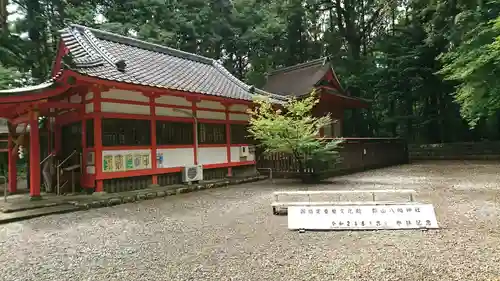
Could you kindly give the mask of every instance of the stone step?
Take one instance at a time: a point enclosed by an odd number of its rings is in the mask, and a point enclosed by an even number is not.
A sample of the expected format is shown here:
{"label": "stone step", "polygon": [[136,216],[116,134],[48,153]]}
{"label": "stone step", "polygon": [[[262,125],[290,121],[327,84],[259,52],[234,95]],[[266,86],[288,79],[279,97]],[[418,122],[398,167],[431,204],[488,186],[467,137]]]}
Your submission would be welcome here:
{"label": "stone step", "polygon": [[23,220],[54,214],[59,214],[73,212],[81,209],[80,207],[72,205],[58,205],[54,206],[42,208],[32,209],[20,211],[8,213],[0,213],[0,224],[3,224]]}

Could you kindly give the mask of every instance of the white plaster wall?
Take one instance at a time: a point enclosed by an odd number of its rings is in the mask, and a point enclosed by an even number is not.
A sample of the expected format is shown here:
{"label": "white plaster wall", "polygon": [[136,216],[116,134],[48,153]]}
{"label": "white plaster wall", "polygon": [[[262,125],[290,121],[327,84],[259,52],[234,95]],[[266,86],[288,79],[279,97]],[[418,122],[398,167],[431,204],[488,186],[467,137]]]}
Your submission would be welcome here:
{"label": "white plaster wall", "polygon": [[140,92],[124,90],[116,89],[111,89],[108,91],[101,92],[101,97],[103,98],[107,98],[123,100],[127,100],[143,102],[149,102],[149,97],[147,97]]}
{"label": "white plaster wall", "polygon": [[240,150],[240,146],[231,146],[231,162],[237,162],[254,161],[255,159],[255,154],[253,153],[249,153],[249,155],[245,158],[240,158],[239,156]]}
{"label": "white plaster wall", "polygon": [[231,113],[229,114],[229,118],[230,120],[241,121],[248,121],[250,119],[250,115],[246,114]]}
{"label": "white plaster wall", "polygon": [[94,104],[91,102],[85,105],[85,111],[86,113],[90,113],[94,112]]}
{"label": "white plaster wall", "polygon": [[90,100],[93,99],[94,95],[93,92],[90,92],[86,94],[85,97],[86,100]]}
{"label": "white plaster wall", "polygon": [[179,117],[190,118],[192,117],[188,114],[192,114],[192,110],[190,109],[180,109],[174,110],[174,108],[162,107],[156,107],[155,112],[156,115],[161,116],[168,116]]}
{"label": "white plaster wall", "polygon": [[200,147],[198,156],[199,156],[198,162],[201,164],[212,164],[227,163],[227,148],[225,147]]}
{"label": "white plaster wall", "polygon": [[161,167],[158,162],[158,168],[167,168],[180,167],[188,165],[194,165],[194,148],[173,148],[171,149],[157,149],[157,154],[163,155],[163,164]]}
{"label": "white plaster wall", "polygon": [[234,104],[229,107],[230,112],[231,111],[237,111],[246,112],[249,107],[246,105],[238,104]]}
{"label": "white plaster wall", "polygon": [[226,115],[225,112],[210,111],[198,110],[197,109],[196,114],[197,118],[208,119],[224,120],[226,119]]}
{"label": "white plaster wall", "polygon": [[155,103],[162,104],[178,105],[183,106],[191,106],[192,104],[191,102],[187,100],[183,97],[171,96],[161,96],[155,99]]}
{"label": "white plaster wall", "polygon": [[204,108],[214,109],[218,109],[225,110],[225,106],[219,102],[214,101],[202,100],[201,101],[197,103],[197,107]]}
{"label": "white plaster wall", "polygon": [[70,98],[70,103],[81,103],[82,101],[82,99],[80,95],[78,94],[74,94],[76,95],[72,95]]}
{"label": "white plaster wall", "polygon": [[135,114],[150,115],[150,106],[143,105],[125,104],[116,103],[110,102],[101,102],[101,112],[107,112],[122,113]]}

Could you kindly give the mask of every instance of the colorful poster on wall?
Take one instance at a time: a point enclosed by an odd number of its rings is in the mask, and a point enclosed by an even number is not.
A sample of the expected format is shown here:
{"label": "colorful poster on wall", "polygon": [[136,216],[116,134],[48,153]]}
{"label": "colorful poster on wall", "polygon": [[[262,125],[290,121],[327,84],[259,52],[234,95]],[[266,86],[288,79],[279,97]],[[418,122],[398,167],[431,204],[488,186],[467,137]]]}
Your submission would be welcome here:
{"label": "colorful poster on wall", "polygon": [[142,161],[141,156],[142,158],[141,154],[134,154],[134,169],[142,169]]}
{"label": "colorful poster on wall", "polygon": [[130,171],[144,169],[151,169],[152,162],[151,155],[151,150],[135,150],[131,151],[125,150],[110,150],[108,151],[103,151],[103,172],[107,172]]}
{"label": "colorful poster on wall", "polygon": [[143,154],[142,157],[142,163],[144,168],[149,168],[150,164],[150,155],[149,153],[147,154]]}
{"label": "colorful poster on wall", "polygon": [[119,154],[118,154],[114,156],[114,159],[115,171],[123,171],[125,167],[124,163],[124,159],[123,155]]}
{"label": "colorful poster on wall", "polygon": [[132,170],[134,169],[133,156],[132,154],[127,154],[126,157],[126,170]]}
{"label": "colorful poster on wall", "polygon": [[163,161],[164,163],[163,153],[159,152],[157,152],[156,161],[157,159],[157,167],[159,168],[163,168]]}
{"label": "colorful poster on wall", "polygon": [[107,155],[103,157],[103,171],[106,172],[110,172],[114,171],[113,164],[113,156],[111,155]]}

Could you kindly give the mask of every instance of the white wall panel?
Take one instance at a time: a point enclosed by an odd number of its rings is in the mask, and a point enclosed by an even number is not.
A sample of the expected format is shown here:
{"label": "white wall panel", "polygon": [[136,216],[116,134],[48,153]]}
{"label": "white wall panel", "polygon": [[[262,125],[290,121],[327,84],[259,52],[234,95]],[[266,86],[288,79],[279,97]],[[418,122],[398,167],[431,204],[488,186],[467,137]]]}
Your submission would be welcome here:
{"label": "white wall panel", "polygon": [[90,100],[94,98],[94,93],[92,92],[90,92],[86,94],[85,97],[86,100]]}
{"label": "white wall panel", "polygon": [[219,102],[214,101],[202,100],[196,104],[198,108],[199,107],[202,108],[217,109],[224,110],[226,109],[224,105]]}
{"label": "white wall panel", "polygon": [[229,107],[230,112],[231,111],[235,111],[246,112],[249,107],[246,105],[238,104],[234,104]]}
{"label": "white wall panel", "polygon": [[250,119],[250,115],[246,114],[239,114],[235,113],[231,113],[229,114],[229,118],[230,120],[241,121],[248,121]]}
{"label": "white wall panel", "polygon": [[158,163],[158,168],[167,168],[180,167],[188,165],[194,165],[194,148],[173,148],[171,149],[157,149],[157,156],[158,154],[163,156],[163,163]]}
{"label": "white wall panel", "polygon": [[101,112],[109,112],[120,113],[135,114],[150,115],[150,106],[143,105],[125,104],[116,103],[108,102],[102,102],[101,105]]}
{"label": "white wall panel", "polygon": [[184,106],[191,106],[192,104],[191,102],[187,100],[183,97],[173,96],[160,96],[155,99],[155,102],[159,104],[166,104]]}
{"label": "white wall panel", "polygon": [[101,92],[101,97],[103,98],[107,98],[125,100],[144,102],[149,102],[149,97],[148,97],[144,95],[140,92],[124,90],[116,89],[111,89],[108,91]]}
{"label": "white wall panel", "polygon": [[239,154],[240,152],[240,146],[231,146],[231,162],[237,162],[254,161],[255,159],[255,154],[250,152],[248,156],[244,158],[240,158]]}
{"label": "white wall panel", "polygon": [[190,109],[179,109],[164,107],[156,107],[155,112],[156,110],[156,115],[161,116],[183,117],[186,118],[192,118],[190,114],[192,114],[192,110]]}
{"label": "white wall panel", "polygon": [[82,99],[80,95],[78,94],[74,94],[76,95],[72,95],[70,98],[70,103],[81,103],[82,101]]}
{"label": "white wall panel", "polygon": [[90,113],[94,112],[94,105],[91,101],[90,103],[85,104],[85,111],[86,113]]}
{"label": "white wall panel", "polygon": [[201,164],[212,164],[227,163],[227,148],[225,147],[200,147],[199,150],[199,158],[198,162]]}
{"label": "white wall panel", "polygon": [[224,120],[226,119],[226,115],[225,112],[210,111],[198,110],[196,111],[197,117],[198,118],[207,119]]}

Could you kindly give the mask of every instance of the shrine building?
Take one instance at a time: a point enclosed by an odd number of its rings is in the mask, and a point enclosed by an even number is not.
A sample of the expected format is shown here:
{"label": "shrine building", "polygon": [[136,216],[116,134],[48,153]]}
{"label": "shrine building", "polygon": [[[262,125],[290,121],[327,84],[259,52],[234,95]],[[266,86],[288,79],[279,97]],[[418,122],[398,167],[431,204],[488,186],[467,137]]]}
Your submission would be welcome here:
{"label": "shrine building", "polygon": [[[19,146],[24,148],[29,158],[30,197],[40,197],[43,182],[41,170],[45,162],[50,161],[58,172],[50,190],[61,194],[63,190],[85,189],[94,192],[112,192],[212,179],[255,172],[256,159],[246,129],[249,118],[247,111],[256,95],[268,95],[275,104],[284,104],[291,94],[298,96],[306,94],[313,88],[319,89],[321,101],[314,114],[332,113],[339,121],[323,131],[325,136],[342,136],[339,130],[343,109],[368,106],[366,102],[350,97],[344,93],[331,66],[323,59],[272,72],[262,90],[246,84],[232,75],[216,60],[139,40],[79,25],[72,25],[60,31],[60,41],[52,69],[52,79],[40,85],[0,91],[0,117],[9,120],[9,133],[6,137],[9,162],[9,179],[15,179]],[[17,180],[9,180],[9,192],[16,192]]]}
{"label": "shrine building", "polygon": [[323,116],[329,113],[332,118],[332,123],[328,126],[324,127],[320,132],[320,137],[331,138],[343,137],[342,131],[342,127],[344,116],[344,111],[348,109],[364,109],[369,107],[369,101],[364,99],[350,96],[343,88],[335,72],[327,58],[321,58],[319,59],[272,71],[268,74],[267,79],[262,89],[267,92],[287,97],[293,96],[299,98],[308,95],[313,88],[319,96],[319,103],[314,107],[313,114],[316,116]]}

